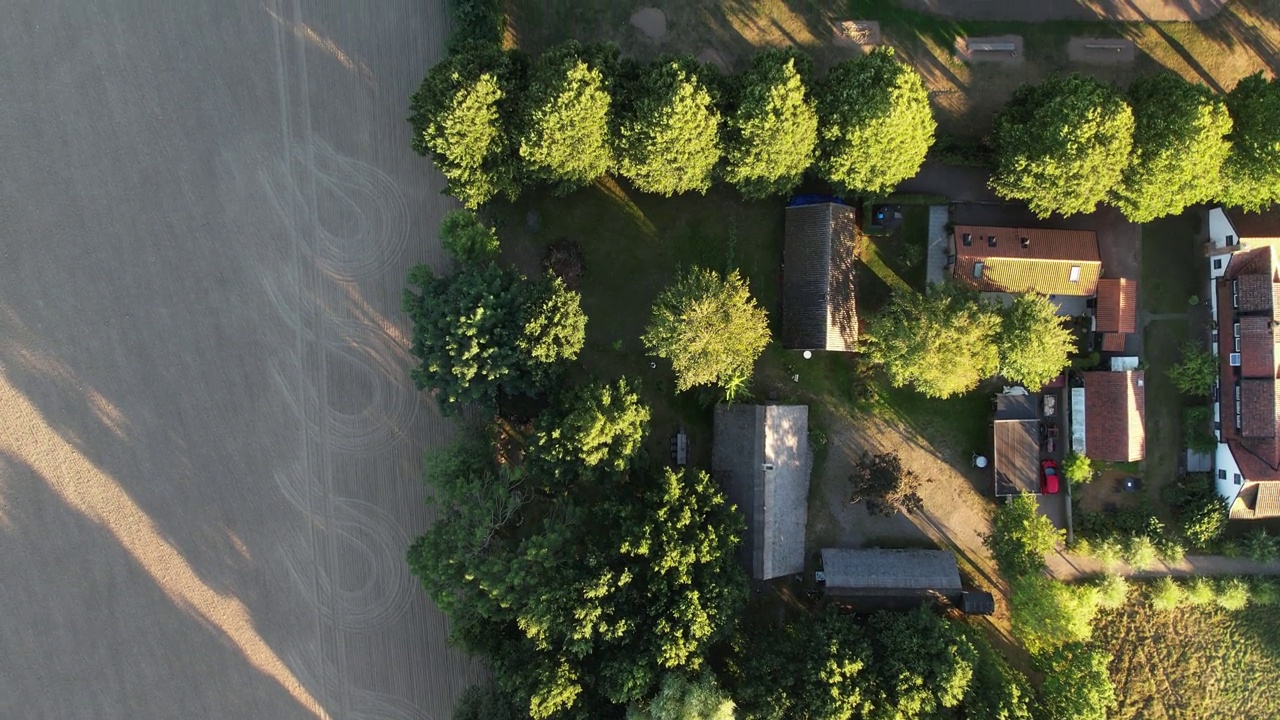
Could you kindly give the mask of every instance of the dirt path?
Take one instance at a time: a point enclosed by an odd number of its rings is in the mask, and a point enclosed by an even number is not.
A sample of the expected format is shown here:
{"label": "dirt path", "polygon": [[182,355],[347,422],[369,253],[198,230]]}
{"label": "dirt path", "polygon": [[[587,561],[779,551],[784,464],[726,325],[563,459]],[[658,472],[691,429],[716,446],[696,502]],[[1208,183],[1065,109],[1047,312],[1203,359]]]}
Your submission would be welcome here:
{"label": "dirt path", "polygon": [[1079,0],[1037,0],[1030,2],[1023,0],[903,0],[903,6],[951,18],[1035,22],[1055,20],[1181,21],[1193,21],[1207,19],[1219,13],[1229,0],[1091,0],[1087,2]]}
{"label": "dirt path", "polygon": [[406,571],[404,549],[431,520],[418,477],[422,446],[444,442],[452,430],[408,381],[407,322],[397,307],[409,264],[443,259],[432,231],[446,207],[439,177],[407,148],[406,97],[443,48],[444,3],[396,0],[365,6],[327,0],[230,0],[214,3],[4,1],[7,100],[0,108],[0,133],[8,150],[0,200],[5,226],[0,267],[0,548],[0,718],[447,718],[458,693],[485,674],[480,664],[446,646],[447,626]]}

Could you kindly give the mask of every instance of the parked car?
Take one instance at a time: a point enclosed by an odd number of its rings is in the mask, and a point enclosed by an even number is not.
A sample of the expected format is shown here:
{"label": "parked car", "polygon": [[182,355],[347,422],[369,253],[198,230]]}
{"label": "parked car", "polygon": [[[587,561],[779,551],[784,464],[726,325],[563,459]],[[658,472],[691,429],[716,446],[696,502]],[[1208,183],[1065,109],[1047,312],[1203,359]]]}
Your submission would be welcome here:
{"label": "parked car", "polygon": [[1059,474],[1058,467],[1055,461],[1050,459],[1046,459],[1041,462],[1042,472],[1042,484],[1041,489],[1044,494],[1056,494],[1059,490]]}

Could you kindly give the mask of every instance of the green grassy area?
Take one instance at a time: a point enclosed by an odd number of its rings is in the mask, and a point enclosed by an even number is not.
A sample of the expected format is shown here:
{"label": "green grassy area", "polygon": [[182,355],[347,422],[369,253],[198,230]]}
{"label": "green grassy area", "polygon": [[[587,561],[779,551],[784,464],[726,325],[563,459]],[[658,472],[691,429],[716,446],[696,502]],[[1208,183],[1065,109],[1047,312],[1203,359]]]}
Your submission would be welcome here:
{"label": "green grassy area", "polygon": [[710,398],[695,391],[677,395],[669,363],[661,361],[652,369],[641,340],[655,298],[681,268],[700,266],[722,271],[737,267],[749,281],[751,293],[768,312],[775,336],[779,326],[778,302],[784,205],[779,201],[747,203],[729,188],[717,187],[704,196],[691,195],[666,198],[636,193],[623,183],[607,179],[562,198],[547,192],[529,192],[516,203],[495,205],[490,211],[503,239],[504,259],[519,266],[527,274],[538,273],[547,245],[566,239],[580,244],[586,264],[581,286],[583,308],[588,317],[587,338],[580,365],[580,373],[608,379],[622,375],[639,380],[653,414],[651,442],[656,455],[664,456],[669,437],[681,423],[688,429],[693,462],[710,458]]}
{"label": "green grassy area", "polygon": [[1145,393],[1147,450],[1144,492],[1160,506],[1160,489],[1176,478],[1179,454],[1183,452],[1182,410],[1194,400],[1179,393],[1167,376],[1168,368],[1180,360],[1180,346],[1191,333],[1189,296],[1203,294],[1207,276],[1204,256],[1195,238],[1200,222],[1194,212],[1181,216],[1157,221],[1144,226],[1142,234],[1142,275],[1139,287],[1141,295],[1140,306],[1147,312],[1176,316],[1150,320],[1144,329],[1144,360],[1147,364]]}
{"label": "green grassy area", "polygon": [[1251,608],[1233,613],[1210,607],[1189,607],[1166,613],[1156,613],[1145,607],[1145,602],[1135,601],[1118,611],[1102,612],[1092,637],[1113,657],[1110,667],[1119,705],[1108,717],[1117,720],[1159,719],[1274,718],[1280,711],[1280,703],[1269,689],[1280,661],[1280,615],[1267,608]]}

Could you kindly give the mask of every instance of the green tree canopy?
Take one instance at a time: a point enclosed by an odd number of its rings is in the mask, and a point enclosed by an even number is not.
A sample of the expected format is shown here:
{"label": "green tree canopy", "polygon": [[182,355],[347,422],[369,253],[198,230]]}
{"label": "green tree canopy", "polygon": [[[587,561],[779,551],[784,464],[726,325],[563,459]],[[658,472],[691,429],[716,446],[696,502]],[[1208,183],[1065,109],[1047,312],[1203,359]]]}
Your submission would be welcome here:
{"label": "green tree canopy", "polygon": [[868,511],[873,514],[891,516],[900,511],[911,513],[920,511],[923,507],[923,502],[919,495],[920,479],[912,471],[903,469],[899,456],[895,453],[871,454],[865,451],[854,467],[850,480],[852,487],[850,503],[866,502]]}
{"label": "green tree canopy", "polygon": [[481,265],[492,262],[496,259],[499,251],[499,241],[493,229],[482,224],[473,212],[462,210],[456,210],[448,213],[441,224],[439,232],[443,247],[459,263],[465,265]]}
{"label": "green tree canopy", "polygon": [[1030,293],[1016,295],[1010,305],[1003,310],[1000,336],[998,341],[1000,360],[999,373],[1008,380],[1024,385],[1032,392],[1037,392],[1048,382],[1063,372],[1070,365],[1069,354],[1076,349],[1074,336],[1057,312],[1057,306],[1044,296]]}
{"label": "green tree canopy", "polygon": [[527,176],[551,183],[563,192],[586,185],[607,172],[613,165],[610,131],[612,79],[616,73],[617,51],[616,47],[599,45],[584,47],[575,41],[569,41],[542,54],[533,65],[528,88],[524,95],[519,142],[519,151]]}
{"label": "green tree canopy", "polygon": [[1090,459],[1085,455],[1072,451],[1065,458],[1062,464],[1063,475],[1073,484],[1081,484],[1091,480],[1093,471]]}
{"label": "green tree canopy", "polygon": [[820,175],[842,191],[853,193],[886,193],[902,181],[915,175],[933,142],[936,123],[933,119],[923,81],[913,68],[897,61],[892,48],[878,48],[867,55],[837,64],[816,90],[819,127],[818,170]]}
{"label": "green tree canopy", "polygon": [[1011,102],[995,117],[993,137],[998,164],[989,184],[1001,197],[1026,201],[1032,211],[1042,218],[1056,212],[1064,215],[1091,212],[1119,185],[1133,144],[1134,120],[1131,108],[1114,88],[1092,78],[1073,74],[1052,76],[1038,85],[1024,85],[1015,92]]}
{"label": "green tree canopy", "polygon": [[981,380],[994,374],[998,367],[997,335],[1001,323],[999,314],[988,305],[979,301],[978,296],[950,283],[932,285],[924,296],[910,291],[896,292],[887,307],[869,323],[866,351],[870,360],[883,366],[893,386],[902,387],[911,384],[920,392],[930,397],[947,397],[973,390]]}
{"label": "green tree canopy", "polygon": [[719,687],[711,673],[704,672],[693,678],[677,673],[668,673],[663,679],[659,693],[646,703],[634,705],[628,710],[627,720],[735,720],[735,705]]}
{"label": "green tree canopy", "polygon": [[811,76],[812,61],[805,55],[790,48],[769,50],[755,56],[751,68],[738,79],[737,106],[727,123],[725,179],[750,200],[787,194],[801,182],[804,172],[814,163],[818,121],[814,101],[806,94],[806,79]]}
{"label": "green tree canopy", "polygon": [[1038,573],[1044,568],[1046,555],[1053,551],[1062,539],[1063,531],[1057,529],[1049,518],[1040,513],[1036,496],[1028,494],[1020,494],[1012,497],[995,511],[992,534],[984,538],[984,543],[992,552],[1004,575],[1010,579]]}
{"label": "green tree canopy", "polygon": [[581,312],[579,294],[566,289],[560,280],[550,275],[537,283],[529,283],[521,275],[491,263],[466,265],[452,275],[436,278],[429,267],[420,264],[411,269],[401,305],[413,322],[412,353],[422,361],[411,373],[418,388],[434,390],[446,411],[461,402],[491,402],[500,391],[515,394],[535,393],[554,381],[563,363],[576,357],[585,339],[585,315]]}
{"label": "green tree canopy", "polygon": [[844,720],[858,716],[870,706],[864,689],[870,650],[858,624],[829,608],[822,612],[800,614],[779,628],[743,621],[733,640],[725,674],[732,694],[738,704],[739,716],[745,720],[789,720],[796,717],[814,720]]}
{"label": "green tree canopy", "polygon": [[1000,653],[993,648],[982,631],[973,626],[966,626],[965,633],[977,654],[973,677],[963,703],[963,717],[986,720],[1032,720],[1031,708],[1035,699],[1035,695],[1025,675],[1011,666]]}
{"label": "green tree canopy", "polygon": [[1115,691],[1108,668],[1109,658],[1106,651],[1077,643],[1069,643],[1040,658],[1037,663],[1045,678],[1041,691],[1042,704],[1048,720],[1107,720],[1109,711],[1115,701]]}
{"label": "green tree canopy", "polygon": [[1033,655],[1050,652],[1067,643],[1084,642],[1090,639],[1094,619],[1098,611],[1099,590],[1090,585],[1069,585],[1038,574],[1034,574],[1012,579],[1011,615],[1013,632]]}
{"label": "green tree canopy", "polygon": [[1220,199],[1227,204],[1251,210],[1261,210],[1280,201],[1280,124],[1275,121],[1280,115],[1280,84],[1273,78],[1269,80],[1258,73],[1241,80],[1227,96],[1227,105],[1234,123],[1230,138],[1232,145],[1231,151],[1223,167],[1224,184]]}
{"label": "green tree canopy", "polygon": [[1187,340],[1181,345],[1182,360],[1169,368],[1167,374],[1174,386],[1184,394],[1198,396],[1209,396],[1218,376],[1218,362],[1216,357],[1193,340]]}
{"label": "green tree canopy", "polygon": [[702,385],[724,385],[750,377],[755,362],[768,343],[770,337],[766,312],[751,297],[747,283],[735,270],[724,276],[709,269],[693,268],[681,274],[674,283],[660,293],[652,309],[652,318],[642,339],[650,354],[671,360],[676,376],[678,392]]}
{"label": "green tree canopy", "polygon": [[[484,512],[489,495],[468,489],[477,483],[469,478],[510,478],[509,471],[493,469],[493,454],[464,450],[429,477],[439,519],[409,551],[410,567],[453,620],[456,640],[471,651],[489,654],[502,693],[523,699],[532,718],[545,718],[568,711],[598,718],[598,708],[647,700],[668,671],[700,672],[707,649],[739,613],[746,594],[745,578],[733,554],[742,530],[741,520],[707,473],[669,471],[602,474],[579,490],[548,499],[541,489],[543,480],[531,474],[505,486],[526,504],[513,517]],[[501,524],[487,525],[485,517],[507,518]]]}
{"label": "green tree canopy", "polygon": [[1224,100],[1204,86],[1191,84],[1171,72],[1140,77],[1130,88],[1129,95],[1135,120],[1131,160],[1113,194],[1114,202],[1132,222],[1145,223],[1162,216],[1179,214],[1187,207],[1212,200],[1222,188],[1221,169],[1232,147],[1226,138],[1233,125]]}
{"label": "green tree canopy", "polygon": [[945,708],[956,708],[965,697],[974,675],[974,666],[978,659],[977,652],[958,626],[944,620],[925,607],[908,613],[882,612],[871,617],[868,636],[871,642],[872,660],[867,669],[876,681],[871,700],[872,711],[866,716],[873,720],[896,720],[900,718],[934,718]]}
{"label": "green tree canopy", "polygon": [[530,454],[553,475],[570,474],[583,468],[599,468],[616,471],[625,470],[647,434],[650,412],[634,388],[624,377],[613,383],[588,383],[566,391],[556,406],[543,413],[536,421],[536,432],[530,444]]}
{"label": "green tree canopy", "polygon": [[691,59],[679,58],[660,61],[641,70],[636,78],[623,84],[620,100],[615,111],[617,116],[616,155],[620,172],[641,191],[669,196],[690,191],[705,192],[712,183],[714,168],[721,158],[720,115],[711,92],[700,76],[707,71]]}
{"label": "green tree canopy", "polygon": [[1183,538],[1196,550],[1212,550],[1225,533],[1228,522],[1228,508],[1223,498],[1219,495],[1211,478],[1202,474],[1189,475],[1177,480],[1166,488],[1163,497],[1172,509]]}
{"label": "green tree canopy", "polygon": [[412,148],[421,155],[430,154],[447,181],[447,191],[469,208],[476,208],[500,193],[513,198],[518,194],[517,169],[509,128],[517,111],[513,91],[518,85],[519,70],[511,55],[492,44],[465,44],[429,70],[418,91],[411,96],[411,113],[409,120],[413,130]]}

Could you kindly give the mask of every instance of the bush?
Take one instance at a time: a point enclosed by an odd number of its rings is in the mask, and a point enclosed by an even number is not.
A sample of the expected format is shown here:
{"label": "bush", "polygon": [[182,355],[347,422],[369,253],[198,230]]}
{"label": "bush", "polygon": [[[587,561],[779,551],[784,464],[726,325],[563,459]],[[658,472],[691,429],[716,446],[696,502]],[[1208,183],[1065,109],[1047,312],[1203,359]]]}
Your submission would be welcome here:
{"label": "bush", "polygon": [[1125,563],[1135,570],[1141,571],[1153,569],[1158,563],[1158,553],[1155,543],[1148,537],[1144,535],[1131,536],[1125,543],[1123,559]]}
{"label": "bush", "polygon": [[1170,367],[1166,374],[1179,391],[1187,395],[1208,397],[1218,376],[1218,359],[1210,352],[1200,347],[1200,344],[1193,340],[1187,340],[1181,345],[1182,361]]}
{"label": "bush", "polygon": [[1177,540],[1167,535],[1156,540],[1156,548],[1159,559],[1163,562],[1171,565],[1179,563],[1185,559],[1186,553],[1186,548]]}
{"label": "bush", "polygon": [[1125,549],[1123,545],[1118,539],[1112,538],[1108,538],[1092,544],[1092,556],[1100,562],[1107,568],[1111,568],[1123,562]]}
{"label": "bush", "polygon": [[465,210],[456,210],[448,213],[441,224],[439,233],[444,249],[459,263],[465,265],[479,265],[493,261],[499,253],[499,241],[493,229],[482,224],[474,214]]}
{"label": "bush", "polygon": [[1244,609],[1250,601],[1250,588],[1244,580],[1239,578],[1232,578],[1224,581],[1219,586],[1216,601],[1220,608],[1229,611],[1238,611]]}
{"label": "bush", "polygon": [[1194,577],[1185,585],[1185,600],[1186,604],[1194,606],[1204,606],[1214,603],[1216,596],[1216,591],[1211,580],[1203,577]]}
{"label": "bush", "polygon": [[1182,537],[1195,549],[1206,550],[1215,548],[1223,536],[1228,523],[1228,511],[1225,503],[1217,492],[1212,478],[1206,474],[1193,474],[1179,479],[1164,491],[1164,500],[1172,509]]}
{"label": "bush", "polygon": [[502,0],[450,0],[449,5],[450,14],[454,25],[454,31],[450,38],[451,51],[461,45],[470,42],[500,44],[506,27],[506,17],[502,10]]}
{"label": "bush", "polygon": [[1186,599],[1184,590],[1172,577],[1162,577],[1155,580],[1148,586],[1147,595],[1148,603],[1153,610],[1160,612],[1166,612],[1174,610],[1180,607]]}
{"label": "bush", "polygon": [[1107,574],[1098,582],[1098,607],[1105,609],[1117,609],[1123,606],[1127,600],[1130,588],[1124,577],[1114,574]]}
{"label": "bush", "polygon": [[1268,578],[1254,578],[1249,582],[1250,590],[1250,603],[1259,606],[1268,607],[1280,604],[1280,587],[1275,580]]}
{"label": "bush", "polygon": [[1268,563],[1275,561],[1280,551],[1280,538],[1270,535],[1261,527],[1246,535],[1242,542],[1242,548],[1244,555],[1255,562]]}
{"label": "bush", "polygon": [[1070,585],[1039,575],[1030,575],[1012,580],[1011,615],[1014,634],[1033,655],[1051,651],[1067,643],[1087,641],[1091,637],[1093,621],[1099,608],[1099,589],[1086,585]]}
{"label": "bush", "polygon": [[1086,456],[1073,451],[1064,458],[1062,470],[1064,475],[1073,485],[1080,485],[1092,479],[1092,467],[1090,459]]}
{"label": "bush", "polygon": [[1193,451],[1203,453],[1213,453],[1217,447],[1217,440],[1212,429],[1212,409],[1207,406],[1195,406],[1197,407],[1186,408],[1183,413],[1183,427],[1184,441],[1187,447]]}
{"label": "bush", "polygon": [[1107,720],[1107,712],[1115,702],[1115,689],[1108,670],[1108,656],[1106,651],[1073,642],[1058,649],[1049,655],[1037,659],[1037,667],[1044,673],[1045,679],[1041,689],[1042,706],[1052,720]]}

